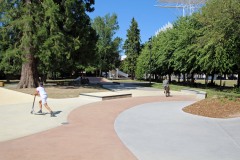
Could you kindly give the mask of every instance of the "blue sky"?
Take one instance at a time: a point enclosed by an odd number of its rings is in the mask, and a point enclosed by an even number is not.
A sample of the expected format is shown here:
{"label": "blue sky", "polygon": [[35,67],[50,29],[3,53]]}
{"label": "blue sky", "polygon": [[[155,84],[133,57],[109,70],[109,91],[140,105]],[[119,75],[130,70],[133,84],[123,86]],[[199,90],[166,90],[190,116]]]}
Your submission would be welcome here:
{"label": "blue sky", "polygon": [[118,21],[120,28],[117,32],[115,36],[122,37],[123,41],[124,42],[126,38],[127,31],[130,27],[132,18],[134,17],[138,24],[140,31],[141,39],[141,43],[145,43],[152,36],[154,36],[156,31],[160,28],[167,24],[168,22],[172,22],[176,21],[178,16],[181,16],[182,13],[181,10],[176,9],[172,9],[160,8],[153,5],[157,5],[157,1],[155,0],[95,0],[95,10],[94,12],[89,14],[92,19],[97,16],[101,16],[102,17],[109,13],[110,14],[116,13],[118,17]]}

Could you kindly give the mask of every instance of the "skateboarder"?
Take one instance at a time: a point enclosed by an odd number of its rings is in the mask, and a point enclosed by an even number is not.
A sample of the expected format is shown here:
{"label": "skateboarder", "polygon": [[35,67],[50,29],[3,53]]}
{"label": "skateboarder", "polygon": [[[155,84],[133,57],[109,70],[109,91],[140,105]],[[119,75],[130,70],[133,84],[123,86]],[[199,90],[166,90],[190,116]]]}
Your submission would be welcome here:
{"label": "skateboarder", "polygon": [[41,114],[42,112],[42,105],[44,105],[46,109],[50,112],[50,116],[53,117],[55,117],[55,115],[49,106],[48,107],[47,100],[47,94],[43,86],[43,84],[41,81],[39,84],[39,87],[36,88],[36,91],[34,95],[37,96],[35,95],[40,95],[41,100],[39,101],[39,105],[40,109],[37,113]]}

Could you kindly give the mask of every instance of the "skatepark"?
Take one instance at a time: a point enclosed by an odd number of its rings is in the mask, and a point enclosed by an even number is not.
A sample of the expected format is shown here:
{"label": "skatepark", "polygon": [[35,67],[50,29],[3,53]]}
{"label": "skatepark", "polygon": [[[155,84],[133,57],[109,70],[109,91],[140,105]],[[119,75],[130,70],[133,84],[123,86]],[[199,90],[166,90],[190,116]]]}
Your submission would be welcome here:
{"label": "skatepark", "polygon": [[[171,91],[171,97],[164,97],[163,90],[144,87],[140,87],[133,85],[109,85],[109,92],[94,93],[82,95],[76,98],[54,99],[48,99],[48,102],[56,113],[56,117],[50,117],[49,114],[43,115],[36,115],[30,114],[33,97],[34,96],[9,90],[4,88],[0,88],[1,101],[0,108],[1,115],[0,120],[0,159],[6,160],[19,159],[25,160],[29,159],[33,160],[44,159],[48,160],[59,159],[77,160],[81,159],[86,160],[131,160],[135,159],[146,160],[200,160],[204,159],[219,160],[237,160],[240,156],[240,136],[239,118],[225,119],[208,118],[189,114],[182,111],[183,108],[200,100],[196,93],[192,92],[183,92]],[[39,109],[36,103],[35,110]]]}

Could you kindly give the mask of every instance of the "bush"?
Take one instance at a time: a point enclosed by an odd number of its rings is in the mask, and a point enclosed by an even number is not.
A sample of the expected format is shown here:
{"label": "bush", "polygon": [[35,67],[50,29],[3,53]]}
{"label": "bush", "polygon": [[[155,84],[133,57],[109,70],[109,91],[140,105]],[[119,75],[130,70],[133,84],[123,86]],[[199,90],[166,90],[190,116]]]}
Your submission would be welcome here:
{"label": "bush", "polygon": [[235,87],[233,90],[234,93],[240,94],[240,88]]}

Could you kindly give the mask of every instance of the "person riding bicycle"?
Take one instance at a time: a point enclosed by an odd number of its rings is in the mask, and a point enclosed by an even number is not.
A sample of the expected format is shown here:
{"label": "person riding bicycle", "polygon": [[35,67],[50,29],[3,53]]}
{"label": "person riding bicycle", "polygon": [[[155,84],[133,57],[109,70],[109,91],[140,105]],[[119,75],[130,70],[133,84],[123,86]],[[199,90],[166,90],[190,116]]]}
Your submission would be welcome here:
{"label": "person riding bicycle", "polygon": [[165,75],[163,78],[163,82],[164,94],[166,91],[167,87],[169,87],[169,82],[167,78],[166,77]]}

